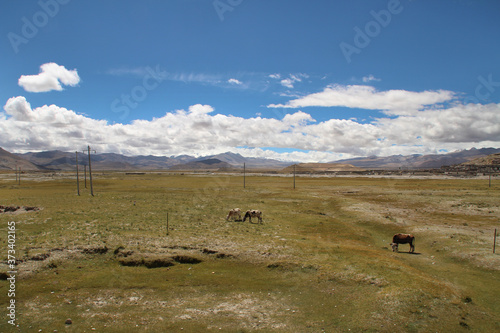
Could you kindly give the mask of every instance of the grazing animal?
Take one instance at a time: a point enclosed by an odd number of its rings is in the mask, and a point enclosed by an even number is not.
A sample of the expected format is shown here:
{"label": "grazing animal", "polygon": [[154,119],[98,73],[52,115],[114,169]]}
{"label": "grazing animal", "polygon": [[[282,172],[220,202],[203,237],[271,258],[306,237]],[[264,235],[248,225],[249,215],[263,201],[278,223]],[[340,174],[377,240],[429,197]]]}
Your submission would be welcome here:
{"label": "grazing animal", "polygon": [[398,233],[393,236],[393,239],[391,245],[393,252],[398,252],[398,245],[401,244],[408,244],[410,245],[410,249],[409,253],[413,253],[415,249],[414,242],[415,238],[413,235],[409,234],[404,234]]}
{"label": "grazing animal", "polygon": [[259,223],[262,223],[262,212],[258,210],[248,210],[245,215],[243,219],[243,223],[245,221],[247,217],[249,218],[249,222],[252,223],[251,220],[252,217],[257,217],[259,221]]}
{"label": "grazing animal", "polygon": [[[236,209],[231,209],[228,214],[226,218],[226,221],[229,221],[230,218],[236,219],[237,221],[241,221],[241,209],[239,208],[234,208]],[[237,216],[237,220],[236,218]]]}

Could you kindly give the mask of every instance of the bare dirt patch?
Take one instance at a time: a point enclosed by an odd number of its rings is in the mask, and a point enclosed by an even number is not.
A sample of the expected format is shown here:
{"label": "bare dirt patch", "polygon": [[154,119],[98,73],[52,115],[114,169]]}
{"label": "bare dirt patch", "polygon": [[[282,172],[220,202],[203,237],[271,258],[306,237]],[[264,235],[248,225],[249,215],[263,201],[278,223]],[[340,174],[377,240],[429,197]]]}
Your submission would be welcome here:
{"label": "bare dirt patch", "polygon": [[173,320],[180,321],[194,321],[202,319],[213,318],[213,324],[206,328],[210,329],[228,329],[227,323],[217,324],[216,318],[220,317],[225,318],[230,318],[235,321],[239,322],[240,327],[244,329],[259,330],[271,329],[269,330],[283,329],[289,326],[286,316],[297,311],[297,309],[287,304],[288,300],[269,294],[250,294],[241,293],[237,294],[231,294],[225,297],[216,297],[216,295],[205,295],[202,300],[190,300],[189,304],[198,306],[183,307],[183,304],[176,305],[171,303],[172,310],[176,313]]}
{"label": "bare dirt patch", "polygon": [[41,207],[27,206],[16,206],[14,205],[10,206],[0,205],[0,214],[8,213],[11,214],[20,214],[30,212],[34,212],[38,211],[42,209]]}

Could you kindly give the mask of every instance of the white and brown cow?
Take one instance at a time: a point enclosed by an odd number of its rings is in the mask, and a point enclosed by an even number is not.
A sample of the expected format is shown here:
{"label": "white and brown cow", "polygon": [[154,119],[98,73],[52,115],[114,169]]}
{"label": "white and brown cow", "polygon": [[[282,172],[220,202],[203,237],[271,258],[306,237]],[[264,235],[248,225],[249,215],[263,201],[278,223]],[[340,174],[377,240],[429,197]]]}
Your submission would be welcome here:
{"label": "white and brown cow", "polygon": [[226,218],[226,221],[229,221],[230,218],[233,218],[233,220],[240,221],[241,221],[241,209],[239,208],[235,208],[230,210]]}
{"label": "white and brown cow", "polygon": [[415,238],[414,236],[410,234],[406,234],[398,233],[393,236],[393,239],[391,245],[393,252],[398,252],[398,245],[401,244],[408,244],[410,245],[410,249],[409,253],[413,253],[415,249],[414,242]]}
{"label": "white and brown cow", "polygon": [[258,210],[248,210],[245,215],[243,219],[243,223],[245,221],[248,216],[249,219],[250,224],[251,222],[251,218],[253,217],[257,217],[259,221],[259,223],[262,223],[262,212]]}

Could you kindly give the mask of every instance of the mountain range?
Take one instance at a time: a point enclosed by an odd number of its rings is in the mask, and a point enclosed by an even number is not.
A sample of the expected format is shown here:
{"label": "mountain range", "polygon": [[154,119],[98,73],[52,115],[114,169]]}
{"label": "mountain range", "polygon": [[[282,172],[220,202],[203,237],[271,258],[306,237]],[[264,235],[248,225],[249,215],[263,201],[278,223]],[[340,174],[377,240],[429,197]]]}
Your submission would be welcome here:
{"label": "mountain range", "polygon": [[[168,156],[127,156],[113,153],[91,154],[91,165],[93,170],[190,170],[215,170],[223,168],[243,168],[244,162],[248,168],[257,169],[281,169],[293,163],[270,159],[260,158],[250,158],[244,157],[238,154],[228,152],[222,154],[200,157],[185,155],[166,157]],[[32,152],[21,154],[16,154],[10,153],[0,148],[0,169],[9,170],[14,170],[17,164],[23,170],[56,170],[69,171],[75,169],[77,153],[73,152],[54,151]],[[78,165],[82,167],[89,164],[88,154],[83,152],[78,152]]]}
{"label": "mountain range", "polygon": [[[92,169],[97,170],[217,170],[242,169],[245,163],[246,169],[271,169],[280,170],[295,163],[262,158],[251,158],[229,152],[221,154],[201,157],[196,157],[187,155],[173,156],[127,156],[113,153],[91,154]],[[443,154],[417,155],[396,155],[384,157],[375,156],[340,160],[329,162],[337,164],[346,164],[365,169],[426,169],[439,168],[445,165],[454,165],[471,162],[475,159],[485,157],[489,155],[500,153],[500,149],[492,148],[485,148],[477,149],[472,149]],[[14,170],[17,166],[24,170],[58,170],[69,171],[75,169],[77,153],[58,151],[32,152],[21,154],[14,154],[0,148],[0,170]],[[78,164],[82,167],[88,164],[88,155],[83,152],[78,152]]]}
{"label": "mountain range", "polygon": [[384,157],[379,157],[375,156],[347,159],[335,161],[335,163],[345,163],[354,165],[354,166],[366,169],[433,169],[438,168],[470,162],[478,158],[485,157],[492,154],[500,153],[500,149],[494,148],[480,148],[482,149],[470,148],[472,149],[448,153],[447,154],[411,155],[396,155]]}

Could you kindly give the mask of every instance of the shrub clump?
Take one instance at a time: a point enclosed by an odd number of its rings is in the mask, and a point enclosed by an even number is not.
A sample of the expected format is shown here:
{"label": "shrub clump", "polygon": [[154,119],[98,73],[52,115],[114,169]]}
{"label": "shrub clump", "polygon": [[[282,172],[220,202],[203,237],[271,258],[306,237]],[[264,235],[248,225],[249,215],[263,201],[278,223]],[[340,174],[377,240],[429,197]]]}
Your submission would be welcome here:
{"label": "shrub clump", "polygon": [[143,266],[148,268],[152,268],[169,267],[174,265],[174,260],[169,257],[146,257],[135,255],[130,256],[122,257],[117,261],[123,266],[136,267]]}
{"label": "shrub clump", "polygon": [[202,262],[202,260],[196,257],[189,256],[185,255],[178,255],[171,258],[176,262],[183,264],[197,264]]}
{"label": "shrub clump", "polygon": [[107,246],[103,246],[105,247],[96,247],[84,248],[82,252],[85,254],[105,254],[107,253],[109,249],[108,250]]}
{"label": "shrub clump", "polygon": [[133,251],[125,251],[125,248],[123,246],[119,246],[118,248],[114,250],[113,254],[118,257],[127,257],[133,254],[135,252]]}

